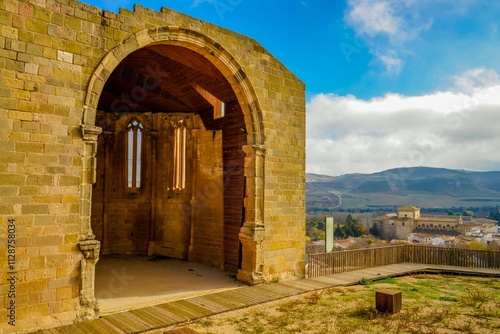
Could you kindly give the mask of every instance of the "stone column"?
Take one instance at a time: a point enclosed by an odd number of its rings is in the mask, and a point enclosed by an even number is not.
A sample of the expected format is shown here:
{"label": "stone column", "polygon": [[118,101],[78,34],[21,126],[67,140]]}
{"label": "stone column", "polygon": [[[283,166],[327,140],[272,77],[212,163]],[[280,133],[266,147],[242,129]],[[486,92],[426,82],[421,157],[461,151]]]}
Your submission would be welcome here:
{"label": "stone column", "polygon": [[158,130],[150,130],[151,138],[151,167],[150,171],[151,179],[151,185],[150,204],[151,208],[150,215],[150,234],[148,246],[148,256],[151,256],[155,254],[156,240],[156,201],[157,187],[158,187],[156,179],[157,159],[157,148]]}
{"label": "stone column", "polygon": [[96,318],[99,314],[99,309],[97,301],[94,296],[95,269],[95,265],[98,260],[100,246],[100,242],[96,240],[91,228],[91,208],[92,184],[96,182],[96,166],[97,138],[103,129],[95,126],[82,125],[82,135],[84,147],[82,161],[83,174],[81,184],[81,229],[79,247],[83,255],[81,262],[80,302],[80,308],[78,311],[78,318],[82,320],[87,319]]}
{"label": "stone column", "polygon": [[82,134],[84,146],[82,161],[83,174],[81,184],[81,214],[82,222],[80,239],[86,240],[95,238],[92,232],[90,223],[91,209],[92,183],[93,185],[96,181],[96,163],[97,141],[98,135],[102,132],[101,128],[94,126],[90,126],[82,125]]}
{"label": "stone column", "polygon": [[108,245],[107,241],[108,235],[108,213],[109,187],[110,178],[114,176],[109,172],[111,147],[111,143],[114,133],[111,131],[104,131],[104,148],[105,152],[104,157],[104,162],[99,162],[104,164],[104,171],[103,194],[103,206],[102,229],[102,254],[107,254],[106,250]]}
{"label": "stone column", "polygon": [[80,297],[80,308],[78,311],[78,320],[87,320],[99,317],[99,307],[94,295],[95,287],[95,266],[99,258],[100,242],[96,240],[84,240],[79,242],[79,247],[84,257],[81,262],[81,274]]}
{"label": "stone column", "polygon": [[193,259],[195,248],[195,240],[196,208],[196,200],[198,176],[198,158],[199,160],[198,152],[199,126],[195,124],[191,132],[191,141],[192,145],[190,149],[192,150],[192,161],[191,170],[192,168],[191,177],[191,184],[192,182],[191,191],[192,193],[190,203],[191,210],[190,215],[190,239],[188,251],[188,258],[190,261]]}
{"label": "stone column", "polygon": [[246,220],[240,230],[239,237],[242,244],[242,258],[241,269],[238,270],[237,279],[242,282],[252,285],[258,284],[264,282],[263,271],[264,264],[263,257],[263,243],[265,236],[265,231],[263,219],[264,181],[264,155],[265,151],[262,146],[246,145],[242,147],[246,155],[244,164],[246,180],[246,191],[244,203],[245,207],[245,216]]}

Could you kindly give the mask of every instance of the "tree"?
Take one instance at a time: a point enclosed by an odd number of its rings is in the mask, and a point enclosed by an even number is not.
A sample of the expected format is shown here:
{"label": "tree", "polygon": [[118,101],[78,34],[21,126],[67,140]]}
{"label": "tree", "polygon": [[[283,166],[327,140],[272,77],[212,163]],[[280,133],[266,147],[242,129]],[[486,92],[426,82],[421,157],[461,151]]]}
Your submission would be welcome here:
{"label": "tree", "polygon": [[486,250],[487,248],[487,246],[479,241],[475,240],[474,240],[470,242],[468,248],[474,250]]}
{"label": "tree", "polygon": [[464,210],[462,214],[464,216],[468,216],[473,217],[473,213],[474,214],[472,211],[468,210]]}
{"label": "tree", "polygon": [[312,221],[308,221],[307,223],[306,221],[306,236],[307,236],[312,240],[317,240],[318,238],[319,231],[318,231],[316,222]]}
{"label": "tree", "polygon": [[342,239],[346,237],[346,236],[343,230],[338,223],[337,226],[334,231],[334,237],[340,239]]}
{"label": "tree", "polygon": [[342,238],[353,237],[358,237],[366,233],[366,229],[364,229],[364,226],[360,227],[356,218],[354,218],[350,213],[346,218],[345,222],[341,228],[338,224],[335,231],[335,235],[337,238],[337,236]]}
{"label": "tree", "polygon": [[500,225],[500,211],[498,210],[496,211],[491,211],[489,215],[489,218],[493,220],[496,220],[498,225]]}
{"label": "tree", "polygon": [[346,219],[345,222],[345,224],[357,223],[357,219],[355,218],[350,214],[349,214]]}

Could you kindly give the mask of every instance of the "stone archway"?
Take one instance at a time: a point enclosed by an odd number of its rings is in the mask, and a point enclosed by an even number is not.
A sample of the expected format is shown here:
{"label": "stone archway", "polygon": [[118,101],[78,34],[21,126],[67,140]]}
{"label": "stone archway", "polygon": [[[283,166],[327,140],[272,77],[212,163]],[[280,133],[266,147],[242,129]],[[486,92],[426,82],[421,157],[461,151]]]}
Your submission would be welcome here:
{"label": "stone archway", "polygon": [[83,156],[83,167],[84,173],[81,198],[82,204],[82,224],[80,248],[84,251],[85,259],[82,263],[81,303],[86,306],[95,305],[94,288],[95,264],[98,258],[99,243],[95,240],[90,221],[92,194],[92,186],[96,181],[96,162],[97,140],[102,128],[96,126],[96,116],[99,100],[106,82],[113,72],[126,57],[137,50],[158,45],[167,45],[184,48],[196,53],[206,59],[217,68],[227,81],[235,95],[244,118],[246,137],[246,144],[242,148],[246,156],[244,160],[245,191],[244,198],[244,222],[239,232],[239,239],[242,245],[240,266],[237,276],[239,280],[249,284],[256,284],[262,282],[261,270],[262,256],[259,245],[264,239],[263,213],[264,141],[262,116],[258,101],[251,84],[244,71],[229,52],[211,38],[194,31],[177,27],[170,26],[145,30],[129,38],[108,53],[92,75],[85,100],[82,129],[82,135],[85,145]]}

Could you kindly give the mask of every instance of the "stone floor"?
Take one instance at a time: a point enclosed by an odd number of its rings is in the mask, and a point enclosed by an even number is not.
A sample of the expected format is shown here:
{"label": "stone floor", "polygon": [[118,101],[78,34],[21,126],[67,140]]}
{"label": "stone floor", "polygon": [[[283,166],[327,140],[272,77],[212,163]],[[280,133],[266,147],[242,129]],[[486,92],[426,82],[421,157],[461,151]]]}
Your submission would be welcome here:
{"label": "stone floor", "polygon": [[101,314],[109,314],[134,308],[154,305],[175,300],[240,287],[241,283],[236,282],[235,278],[230,276],[219,269],[197,263],[173,259],[132,256],[102,256],[98,262],[96,268],[95,294],[100,306]]}

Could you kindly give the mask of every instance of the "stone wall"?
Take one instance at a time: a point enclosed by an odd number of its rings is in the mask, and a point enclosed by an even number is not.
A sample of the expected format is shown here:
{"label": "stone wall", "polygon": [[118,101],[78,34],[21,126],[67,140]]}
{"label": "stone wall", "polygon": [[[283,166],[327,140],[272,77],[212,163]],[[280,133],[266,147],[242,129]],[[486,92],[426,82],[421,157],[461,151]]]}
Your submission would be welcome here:
{"label": "stone wall", "polygon": [[[100,244],[93,240],[100,233],[91,229],[92,185],[97,177],[95,169],[100,158],[97,141],[101,129],[95,126],[97,101],[105,80],[117,65],[129,53],[151,43],[170,43],[188,48],[211,60],[225,76],[236,94],[244,115],[247,137],[239,158],[223,154],[237,149],[227,146],[222,150],[225,167],[237,162],[244,164],[245,181],[244,210],[245,221],[238,236],[243,246],[238,278],[253,285],[277,278],[284,279],[304,275],[305,167],[305,108],[304,85],[277,60],[252,39],[167,9],[157,12],[136,5],[134,11],[123,10],[116,14],[70,0],[0,1],[0,180],[0,254],[7,254],[9,241],[15,239],[15,263],[10,268],[7,256],[0,256],[0,319],[6,319],[12,312],[6,308],[15,302],[15,327],[0,321],[0,332],[19,332],[48,327],[97,316],[98,310],[93,293],[93,277]],[[231,234],[224,239],[225,249],[235,246],[239,241]],[[225,225],[237,230],[239,226],[229,222]],[[15,298],[10,293],[12,285],[15,289]],[[15,225],[15,235],[8,230]],[[11,285],[7,279],[12,277],[15,284]],[[194,251],[193,259],[201,256]],[[224,234],[226,230],[212,233]]]}
{"label": "stone wall", "polygon": [[416,227],[416,221],[412,219],[406,219],[399,219],[383,220],[374,222],[377,226],[378,233],[381,238],[387,240],[397,239],[400,240],[406,240],[408,235],[414,231]]}
{"label": "stone wall", "polygon": [[[101,254],[157,255],[183,259],[189,259],[223,268],[223,205],[222,136],[221,131],[207,131],[197,115],[158,113],[128,113],[124,114],[98,112],[97,123],[103,130],[98,139],[96,181],[92,190],[92,205],[91,226],[97,240],[101,242]],[[127,187],[127,125],[132,120],[138,120],[143,126],[142,136],[141,183],[140,187]],[[173,183],[175,126],[181,122],[186,130],[186,159],[184,188],[175,190]],[[196,205],[191,209],[192,198],[196,198]],[[192,255],[188,256],[190,246]]]}

